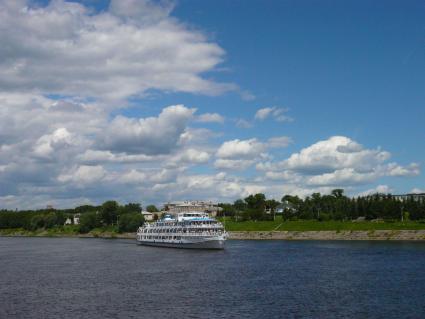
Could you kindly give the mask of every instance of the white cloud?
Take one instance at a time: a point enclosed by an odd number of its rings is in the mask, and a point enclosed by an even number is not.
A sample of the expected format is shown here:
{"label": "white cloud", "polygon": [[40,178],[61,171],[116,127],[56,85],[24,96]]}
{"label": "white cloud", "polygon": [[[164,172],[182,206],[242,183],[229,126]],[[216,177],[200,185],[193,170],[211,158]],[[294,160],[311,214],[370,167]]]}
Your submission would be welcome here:
{"label": "white cloud", "polygon": [[292,139],[289,137],[285,136],[282,136],[278,137],[273,137],[269,139],[268,139],[267,143],[268,147],[273,148],[284,148],[288,146],[288,145],[292,143]]}
{"label": "white cloud", "polygon": [[214,166],[219,169],[241,170],[242,170],[246,169],[255,163],[255,161],[254,160],[244,159],[225,159],[219,158],[214,162]]}
{"label": "white cloud", "polygon": [[75,138],[66,128],[57,128],[53,133],[44,135],[39,138],[36,143],[34,147],[34,153],[41,157],[48,157],[56,150],[67,147],[71,146],[76,143]]}
{"label": "white cloud", "polygon": [[425,193],[425,190],[423,189],[418,188],[414,188],[409,192],[412,193],[416,194]]}
{"label": "white cloud", "polygon": [[225,120],[223,116],[217,113],[206,113],[198,116],[196,120],[199,122],[204,123],[220,123],[220,124],[224,123],[224,119]]}
{"label": "white cloud", "polygon": [[79,3],[57,0],[43,7],[28,5],[23,1],[4,1],[0,3],[0,36],[2,43],[0,50],[0,90],[32,91],[115,100],[143,94],[150,89],[196,93],[215,95],[228,90],[236,90],[237,86],[233,84],[218,83],[202,78],[202,73],[214,70],[223,60],[225,51],[216,44],[211,42],[200,32],[188,27],[170,15],[173,7],[169,2],[132,1],[112,0],[109,10],[96,13]]}
{"label": "white cloud", "polygon": [[271,157],[266,151],[271,148],[282,148],[287,147],[292,140],[288,137],[284,136],[279,137],[273,137],[267,140],[267,142],[262,142],[256,139],[241,140],[237,139],[224,142],[219,148],[216,153],[217,158],[214,164],[215,167],[221,169],[244,170],[246,169],[260,160],[264,160]]}
{"label": "white cloud", "polygon": [[106,162],[115,163],[134,163],[149,162],[156,161],[165,159],[161,156],[155,155],[156,156],[151,156],[143,154],[112,153],[111,151],[105,151],[88,149],[83,153],[76,157],[77,160],[83,163],[89,164],[100,163],[108,163]]}
{"label": "white cloud", "polygon": [[370,189],[369,189],[358,194],[357,196],[365,196],[372,195],[377,193],[382,194],[386,194],[393,193],[394,191],[392,188],[387,185],[378,185],[377,187]]}
{"label": "white cloud", "polygon": [[266,150],[265,145],[257,140],[258,139],[253,138],[248,140],[241,140],[237,139],[229,141],[224,142],[217,151],[216,156],[220,158],[226,158],[230,159],[235,158],[252,158],[258,156]]}
{"label": "white cloud", "polygon": [[390,163],[387,168],[388,173],[386,174],[389,176],[397,176],[401,177],[408,176],[416,176],[420,174],[420,167],[418,163],[412,163],[407,166],[403,166],[399,165],[396,163]]}
{"label": "white cloud", "polygon": [[257,111],[255,115],[255,119],[260,120],[264,120],[270,117],[279,122],[292,122],[293,118],[290,117],[285,114],[290,110],[286,108],[270,107],[266,107],[258,110]]}
{"label": "white cloud", "polygon": [[63,183],[70,182],[76,183],[77,185],[81,185],[90,184],[101,181],[105,177],[107,173],[103,167],[99,165],[92,166],[84,165],[80,165],[82,166],[75,167],[69,171],[62,174],[58,176],[58,181]]}
{"label": "white cloud", "polygon": [[335,170],[334,172],[317,175],[307,178],[307,184],[317,186],[330,186],[347,185],[366,184],[375,180],[379,177],[375,172],[359,173],[353,168],[344,168],[339,170]]}
{"label": "white cloud", "polygon": [[387,163],[390,157],[390,153],[379,149],[367,149],[358,143],[344,136],[334,136],[326,140],[320,141],[293,154],[288,159],[278,162],[264,162],[256,164],[256,169],[263,172],[266,178],[273,180],[290,180],[295,181],[300,185],[315,187],[348,187],[356,185],[363,185],[371,183],[385,176],[417,176],[420,172],[419,165],[415,163],[405,166],[394,163]]}
{"label": "white cloud", "polygon": [[292,154],[288,159],[281,163],[284,168],[309,174],[328,173],[339,169],[350,168],[354,168],[360,172],[370,171],[378,164],[382,163],[389,159],[390,153],[376,149],[366,149],[362,148],[355,152],[346,152],[345,148],[354,141],[344,136],[334,136],[326,140],[320,141],[308,147],[303,149],[298,153]]}
{"label": "white cloud", "polygon": [[205,163],[209,160],[210,156],[207,152],[193,149],[186,149],[188,150],[184,151],[181,157],[181,160],[186,162],[193,163],[202,164],[200,163]]}
{"label": "white cloud", "polygon": [[177,147],[179,140],[184,133],[188,123],[195,111],[182,105],[174,105],[166,108],[160,113],[158,117],[153,117],[138,119],[128,118],[120,115],[113,119],[102,137],[102,148],[114,152],[121,152],[150,155],[167,154]]}

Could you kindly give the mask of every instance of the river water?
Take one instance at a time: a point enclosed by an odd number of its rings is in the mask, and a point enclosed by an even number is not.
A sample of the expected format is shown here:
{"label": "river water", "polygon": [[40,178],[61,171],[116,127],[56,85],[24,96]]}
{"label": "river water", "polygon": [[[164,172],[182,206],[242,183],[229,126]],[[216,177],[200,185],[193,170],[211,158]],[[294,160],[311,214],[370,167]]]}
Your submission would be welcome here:
{"label": "river water", "polygon": [[240,241],[228,241],[225,251],[201,251],[137,246],[133,240],[80,239],[74,238],[0,238],[0,318],[362,318],[425,318],[425,243],[398,242]]}

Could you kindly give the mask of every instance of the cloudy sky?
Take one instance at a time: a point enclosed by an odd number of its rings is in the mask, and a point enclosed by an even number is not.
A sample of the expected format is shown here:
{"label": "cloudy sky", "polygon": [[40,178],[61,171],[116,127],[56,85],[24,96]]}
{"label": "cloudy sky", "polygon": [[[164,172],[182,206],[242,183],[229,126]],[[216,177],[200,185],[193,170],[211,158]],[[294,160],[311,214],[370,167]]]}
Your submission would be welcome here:
{"label": "cloudy sky", "polygon": [[352,196],[379,191],[397,193],[425,191],[423,167],[425,155],[425,6],[423,1],[244,1],[199,1],[195,0],[161,1],[124,0],[48,1],[0,0],[0,208],[71,207],[87,203],[98,204],[110,198],[124,202],[161,203],[169,200],[202,199],[228,202],[260,191],[279,200],[284,194],[306,195],[317,191],[325,193],[338,186]]}

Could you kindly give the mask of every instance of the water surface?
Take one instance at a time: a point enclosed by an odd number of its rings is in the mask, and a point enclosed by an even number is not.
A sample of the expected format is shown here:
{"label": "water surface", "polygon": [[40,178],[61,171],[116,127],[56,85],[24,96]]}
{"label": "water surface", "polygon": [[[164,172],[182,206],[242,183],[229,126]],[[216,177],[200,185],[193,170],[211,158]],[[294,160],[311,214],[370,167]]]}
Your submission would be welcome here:
{"label": "water surface", "polygon": [[389,242],[327,242],[311,241],[301,242],[279,241],[228,241],[226,251],[198,251],[138,246],[131,240],[80,239],[74,238],[0,238],[0,318],[425,318],[425,243]]}

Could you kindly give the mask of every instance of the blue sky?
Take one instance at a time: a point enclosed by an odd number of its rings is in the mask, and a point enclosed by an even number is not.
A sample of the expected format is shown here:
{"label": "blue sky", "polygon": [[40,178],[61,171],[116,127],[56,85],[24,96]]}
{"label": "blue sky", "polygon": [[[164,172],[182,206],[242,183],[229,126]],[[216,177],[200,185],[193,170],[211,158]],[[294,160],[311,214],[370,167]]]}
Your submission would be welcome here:
{"label": "blue sky", "polygon": [[305,196],[315,191],[326,192],[340,186],[350,195],[378,192],[404,193],[425,191],[423,168],[425,127],[425,4],[421,1],[199,1],[156,2],[125,0],[115,1],[50,2],[0,1],[3,45],[0,55],[4,71],[0,73],[0,105],[3,127],[0,131],[0,207],[42,207],[48,204],[64,207],[84,203],[99,203],[107,199],[159,203],[169,200],[196,199],[231,201],[254,192],[262,192],[277,199],[288,193]]}

